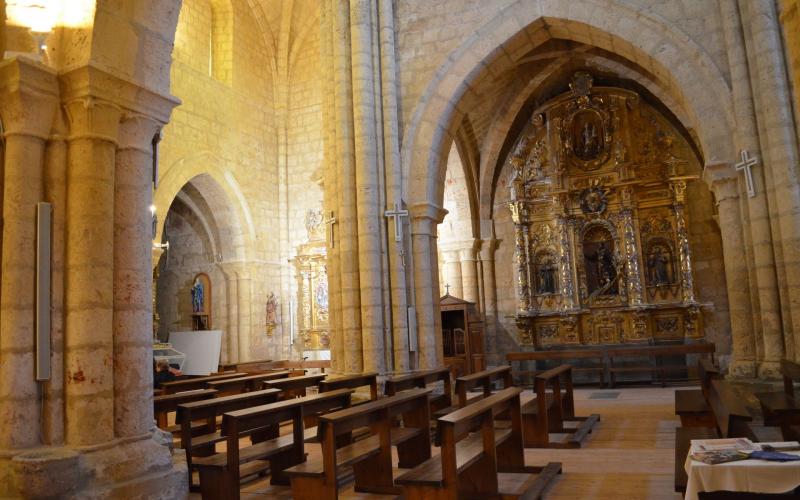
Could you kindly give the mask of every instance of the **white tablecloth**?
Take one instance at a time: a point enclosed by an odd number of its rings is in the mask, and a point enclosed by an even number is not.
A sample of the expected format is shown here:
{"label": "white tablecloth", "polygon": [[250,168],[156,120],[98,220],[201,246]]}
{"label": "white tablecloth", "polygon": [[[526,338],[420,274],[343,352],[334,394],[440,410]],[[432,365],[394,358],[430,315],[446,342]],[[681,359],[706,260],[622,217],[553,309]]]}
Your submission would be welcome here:
{"label": "white tablecloth", "polygon": [[[788,462],[773,462],[761,460],[744,460],[712,465],[693,460],[687,455],[685,467],[688,477],[685,500],[698,500],[698,492],[705,491],[734,491],[768,493],[783,493],[800,486],[800,461]],[[800,452],[786,452],[799,455]]]}

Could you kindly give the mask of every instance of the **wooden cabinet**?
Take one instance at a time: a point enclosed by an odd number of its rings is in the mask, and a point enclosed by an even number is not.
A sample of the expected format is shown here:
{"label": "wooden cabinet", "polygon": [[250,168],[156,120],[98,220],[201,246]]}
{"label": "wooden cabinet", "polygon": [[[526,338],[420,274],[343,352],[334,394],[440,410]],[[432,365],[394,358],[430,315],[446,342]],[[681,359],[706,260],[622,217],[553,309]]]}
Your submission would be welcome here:
{"label": "wooden cabinet", "polygon": [[442,331],[442,341],[445,365],[451,368],[455,376],[459,376],[480,371],[485,369],[484,344],[484,324],[482,315],[478,310],[476,304],[457,298],[448,294],[440,299]]}

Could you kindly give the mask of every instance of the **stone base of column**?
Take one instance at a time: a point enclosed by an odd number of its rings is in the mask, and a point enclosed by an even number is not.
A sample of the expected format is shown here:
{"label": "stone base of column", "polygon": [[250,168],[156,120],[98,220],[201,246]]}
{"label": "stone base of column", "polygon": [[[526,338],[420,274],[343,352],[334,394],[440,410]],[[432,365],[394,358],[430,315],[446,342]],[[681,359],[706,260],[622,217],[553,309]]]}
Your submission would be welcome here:
{"label": "stone base of column", "polygon": [[68,498],[97,499],[120,498],[177,499],[188,497],[188,476],[184,450],[170,450],[161,437],[159,430],[153,434],[139,439],[113,441],[92,449],[79,449],[67,447],[44,447],[20,451],[12,456],[4,453],[0,458],[0,498]]}
{"label": "stone base of column", "polygon": [[756,366],[754,360],[740,360],[732,359],[728,368],[728,377],[736,379],[751,379],[756,377]]}
{"label": "stone base of column", "polygon": [[758,363],[758,374],[759,378],[764,379],[781,379],[782,377],[779,361],[762,361]]}

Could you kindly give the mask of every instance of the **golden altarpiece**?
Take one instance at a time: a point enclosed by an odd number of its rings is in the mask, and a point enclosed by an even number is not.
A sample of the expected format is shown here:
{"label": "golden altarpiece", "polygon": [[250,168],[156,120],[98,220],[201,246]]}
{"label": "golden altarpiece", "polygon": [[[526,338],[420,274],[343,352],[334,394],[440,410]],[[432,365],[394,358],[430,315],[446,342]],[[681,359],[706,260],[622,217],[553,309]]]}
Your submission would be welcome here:
{"label": "golden altarpiece", "polygon": [[516,321],[522,344],[545,348],[558,346],[672,341],[702,337],[701,305],[695,299],[685,201],[686,184],[698,177],[686,175],[687,157],[694,154],[683,137],[678,136],[663,115],[630,90],[611,87],[595,87],[589,73],[575,73],[568,91],[535,110],[510,155],[509,205],[515,233],[514,273],[517,301]]}
{"label": "golden altarpiece", "polygon": [[330,349],[328,310],[328,285],[326,259],[325,224],[321,210],[310,210],[306,212],[305,223],[308,239],[307,243],[302,244],[297,247],[297,253],[292,262],[295,266],[297,285],[297,306],[296,310],[298,339],[301,343],[303,351]]}

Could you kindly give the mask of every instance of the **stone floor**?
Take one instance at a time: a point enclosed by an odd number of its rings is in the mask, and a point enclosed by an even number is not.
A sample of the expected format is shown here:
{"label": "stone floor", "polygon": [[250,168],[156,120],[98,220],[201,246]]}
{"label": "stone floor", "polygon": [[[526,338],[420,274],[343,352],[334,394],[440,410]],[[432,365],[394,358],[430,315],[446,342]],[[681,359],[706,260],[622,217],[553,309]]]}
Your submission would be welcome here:
{"label": "stone floor", "polygon": [[[561,461],[564,473],[545,494],[548,499],[681,499],[680,495],[673,492],[673,450],[675,429],[679,422],[674,415],[674,388],[641,387],[608,390],[598,389],[576,389],[576,411],[578,415],[601,414],[601,421],[587,440],[582,449],[525,449],[526,463],[530,465],[542,464],[548,461]],[[261,479],[242,486],[242,499],[291,499],[291,488],[269,486],[268,479]],[[355,493],[351,485],[340,491],[340,499],[393,498],[388,496]],[[318,447],[309,446],[309,453],[318,453]],[[200,494],[192,494],[190,498],[199,500]],[[525,398],[532,397],[526,390]]]}

